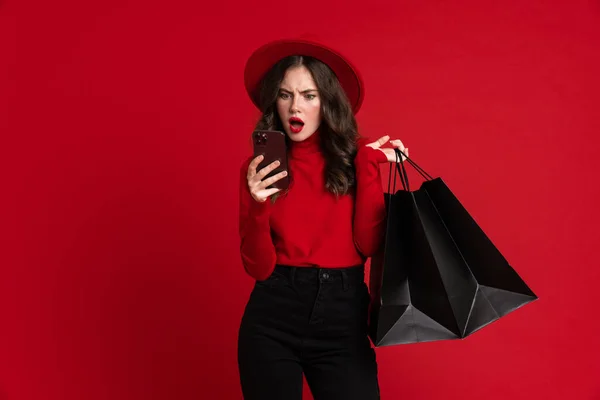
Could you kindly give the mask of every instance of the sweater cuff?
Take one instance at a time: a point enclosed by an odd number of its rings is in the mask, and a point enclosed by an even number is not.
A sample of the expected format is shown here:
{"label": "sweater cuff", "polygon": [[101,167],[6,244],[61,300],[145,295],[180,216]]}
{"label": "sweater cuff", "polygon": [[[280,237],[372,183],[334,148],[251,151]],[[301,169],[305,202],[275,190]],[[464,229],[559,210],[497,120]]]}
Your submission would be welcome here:
{"label": "sweater cuff", "polygon": [[363,160],[369,163],[376,164],[387,163],[388,161],[387,157],[384,152],[377,149],[374,149],[369,146],[362,146],[357,152],[356,156],[359,160]]}

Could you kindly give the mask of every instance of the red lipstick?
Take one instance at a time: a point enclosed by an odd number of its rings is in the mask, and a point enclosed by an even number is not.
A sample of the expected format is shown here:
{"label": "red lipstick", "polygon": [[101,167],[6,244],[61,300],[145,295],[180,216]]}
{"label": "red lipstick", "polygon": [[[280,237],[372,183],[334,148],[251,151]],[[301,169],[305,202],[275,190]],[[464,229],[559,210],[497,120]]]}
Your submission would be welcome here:
{"label": "red lipstick", "polygon": [[289,119],[289,123],[290,131],[293,133],[298,133],[302,131],[304,125],[304,121],[301,119],[297,117],[292,117]]}

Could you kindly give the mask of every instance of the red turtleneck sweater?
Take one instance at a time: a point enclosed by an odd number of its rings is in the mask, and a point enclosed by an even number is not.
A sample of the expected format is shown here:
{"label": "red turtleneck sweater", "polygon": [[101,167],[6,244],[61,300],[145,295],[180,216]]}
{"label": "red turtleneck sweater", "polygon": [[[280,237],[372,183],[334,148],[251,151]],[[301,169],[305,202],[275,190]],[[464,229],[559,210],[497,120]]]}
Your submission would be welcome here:
{"label": "red turtleneck sweater", "polygon": [[304,141],[292,143],[289,153],[288,165],[291,182],[289,192],[280,196],[273,205],[270,198],[261,203],[253,199],[248,189],[247,172],[251,157],[243,163],[240,173],[240,193],[239,230],[241,241],[241,256],[244,267],[248,274],[257,280],[263,280],[269,277],[276,264],[297,266],[344,267],[362,264],[380,248],[384,234],[386,214],[379,165],[388,161],[383,152],[366,146],[367,140],[359,139],[357,153],[354,161],[356,173],[356,194],[337,197],[325,189],[324,169],[325,162],[320,149],[320,139],[318,131]]}

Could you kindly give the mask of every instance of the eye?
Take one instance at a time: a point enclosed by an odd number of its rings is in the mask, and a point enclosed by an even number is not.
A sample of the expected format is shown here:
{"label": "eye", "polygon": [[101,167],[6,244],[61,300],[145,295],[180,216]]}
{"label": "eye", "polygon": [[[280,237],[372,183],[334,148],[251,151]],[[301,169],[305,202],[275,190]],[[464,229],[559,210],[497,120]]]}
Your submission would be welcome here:
{"label": "eye", "polygon": [[316,98],[316,95],[312,94],[307,94],[305,97],[309,100],[314,100],[312,99]]}
{"label": "eye", "polygon": [[279,95],[280,98],[286,100],[284,99],[288,99],[289,98],[289,94],[282,92],[280,92]]}

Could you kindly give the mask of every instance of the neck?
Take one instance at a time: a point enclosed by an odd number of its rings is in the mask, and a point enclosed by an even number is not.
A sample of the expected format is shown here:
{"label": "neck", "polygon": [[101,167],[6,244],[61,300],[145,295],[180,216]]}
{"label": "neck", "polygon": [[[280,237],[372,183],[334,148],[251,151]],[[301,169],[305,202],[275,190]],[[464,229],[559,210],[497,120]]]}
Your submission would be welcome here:
{"label": "neck", "polygon": [[291,147],[290,152],[291,156],[295,158],[309,156],[307,155],[318,153],[321,151],[321,144],[320,131],[318,128],[312,135],[305,139],[301,141],[291,141]]}

